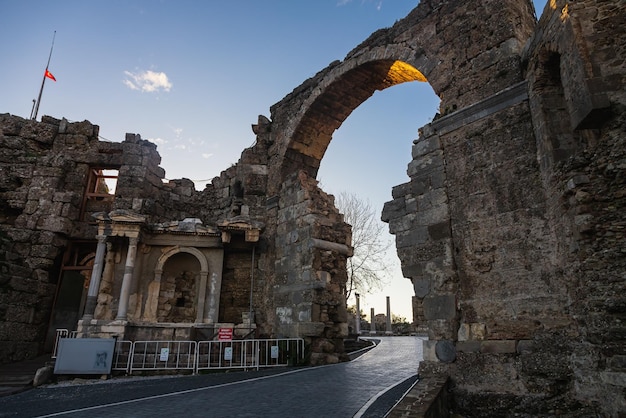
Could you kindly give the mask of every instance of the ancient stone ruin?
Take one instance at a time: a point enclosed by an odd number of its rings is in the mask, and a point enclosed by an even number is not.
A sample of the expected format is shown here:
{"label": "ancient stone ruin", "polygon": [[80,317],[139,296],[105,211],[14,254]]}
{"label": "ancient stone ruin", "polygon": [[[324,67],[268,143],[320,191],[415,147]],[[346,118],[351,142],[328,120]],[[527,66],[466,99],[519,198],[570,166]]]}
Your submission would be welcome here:
{"label": "ancient stone ruin", "polygon": [[238,335],[305,337],[311,365],[344,361],[343,340],[348,331],[344,298],[347,257],[351,256],[351,231],[329,196],[318,187],[315,175],[334,132],[355,108],[377,91],[404,82],[427,80],[441,100],[440,113],[420,130],[407,164],[407,182],[394,187],[382,215],[395,238],[404,276],[414,283],[414,321],[429,330],[420,375],[450,375],[454,411],[467,416],[542,415],[617,416],[626,409],[625,293],[626,287],[626,92],[626,16],[622,0],[550,0],[538,22],[529,0],[423,0],[407,17],[375,33],[348,54],[296,88],[253,126],[256,144],[242,152],[241,159],[200,192],[186,179],[165,182],[156,146],[131,133],[120,143],[98,141],[98,127],[88,122],[72,123],[46,116],[39,122],[0,114],[0,362],[13,362],[50,350],[56,328],[76,329],[81,336],[117,336],[129,339],[206,339],[223,324],[235,328]]}

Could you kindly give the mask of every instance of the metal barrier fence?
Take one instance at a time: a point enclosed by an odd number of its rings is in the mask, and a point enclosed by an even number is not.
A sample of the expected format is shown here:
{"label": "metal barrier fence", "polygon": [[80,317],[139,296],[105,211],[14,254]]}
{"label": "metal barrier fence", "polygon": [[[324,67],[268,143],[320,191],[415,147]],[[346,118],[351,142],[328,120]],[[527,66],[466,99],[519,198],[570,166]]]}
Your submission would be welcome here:
{"label": "metal barrier fence", "polygon": [[290,339],[262,339],[219,341],[198,341],[197,362],[196,371],[214,369],[255,369],[280,366],[295,365],[305,358],[304,340],[300,338]]}
{"label": "metal barrier fence", "polygon": [[128,371],[131,375],[133,371],[155,370],[190,370],[195,373],[196,369],[196,360],[197,342],[193,341],[136,341],[132,343],[131,361]]}
{"label": "metal barrier fence", "polygon": [[[297,365],[305,358],[305,347],[303,338],[283,338],[281,339],[256,339],[221,341],[136,341],[120,340],[116,341],[112,365],[112,370],[125,372],[131,374],[135,371],[187,370],[195,374],[202,370],[221,369],[256,369],[281,366]],[[70,332],[66,329],[57,329],[54,350],[52,358],[56,358],[58,345],[60,338],[76,338],[76,331]]]}
{"label": "metal barrier fence", "polygon": [[130,373],[131,362],[132,358],[133,342],[125,340],[117,340],[116,342],[115,349],[112,362],[112,370],[119,371],[125,371],[126,373]]}

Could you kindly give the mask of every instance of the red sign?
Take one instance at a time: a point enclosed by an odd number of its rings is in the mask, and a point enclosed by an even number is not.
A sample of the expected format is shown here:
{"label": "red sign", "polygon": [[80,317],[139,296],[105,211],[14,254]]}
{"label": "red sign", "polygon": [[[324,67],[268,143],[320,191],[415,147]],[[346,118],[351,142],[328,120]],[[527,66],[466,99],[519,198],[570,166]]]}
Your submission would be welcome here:
{"label": "red sign", "polygon": [[218,340],[221,341],[231,341],[233,336],[233,329],[231,328],[219,328],[218,333]]}

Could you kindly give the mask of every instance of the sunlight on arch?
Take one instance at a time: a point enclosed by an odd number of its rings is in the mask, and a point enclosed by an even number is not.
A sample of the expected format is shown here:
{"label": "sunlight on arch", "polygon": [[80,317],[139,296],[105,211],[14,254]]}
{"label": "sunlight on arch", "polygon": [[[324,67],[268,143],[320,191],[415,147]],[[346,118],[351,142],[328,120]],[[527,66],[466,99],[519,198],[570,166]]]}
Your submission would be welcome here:
{"label": "sunlight on arch", "polygon": [[418,70],[409,64],[401,61],[395,61],[390,68],[387,75],[387,79],[390,81],[390,85],[394,85],[406,82],[414,81],[423,82],[427,82],[426,77]]}

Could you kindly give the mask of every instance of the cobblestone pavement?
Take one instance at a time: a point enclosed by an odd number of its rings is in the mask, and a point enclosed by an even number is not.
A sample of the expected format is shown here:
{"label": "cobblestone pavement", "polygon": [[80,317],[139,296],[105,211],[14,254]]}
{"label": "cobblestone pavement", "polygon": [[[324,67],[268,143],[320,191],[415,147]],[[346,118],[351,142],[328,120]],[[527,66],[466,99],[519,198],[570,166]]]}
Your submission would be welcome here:
{"label": "cobblestone pavement", "polygon": [[312,368],[290,368],[245,372],[237,372],[192,376],[183,376],[126,380],[119,378],[100,383],[66,386],[50,385],[0,399],[0,417],[145,417],[168,416],[202,417],[354,417],[382,416],[399,399],[415,377],[422,354],[421,338],[415,337],[381,337],[379,345],[351,362]]}

